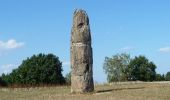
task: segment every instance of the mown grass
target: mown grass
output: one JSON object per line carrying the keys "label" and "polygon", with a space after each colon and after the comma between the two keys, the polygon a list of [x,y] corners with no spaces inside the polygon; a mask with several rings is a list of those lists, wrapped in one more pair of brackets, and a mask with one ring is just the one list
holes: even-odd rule
{"label": "mown grass", "polygon": [[95,92],[86,94],[74,94],[70,93],[70,87],[68,86],[60,86],[44,87],[24,88],[1,88],[0,91],[0,100],[170,100],[170,83],[147,83],[141,82],[143,83],[126,83],[120,84],[120,83],[100,85],[95,86]]}

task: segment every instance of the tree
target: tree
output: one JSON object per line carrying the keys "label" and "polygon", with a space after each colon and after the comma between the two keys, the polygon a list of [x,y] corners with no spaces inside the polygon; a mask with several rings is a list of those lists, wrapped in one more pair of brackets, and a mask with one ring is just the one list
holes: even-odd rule
{"label": "tree", "polygon": [[3,86],[7,86],[7,84],[2,78],[1,76],[0,79],[0,87]]}
{"label": "tree", "polygon": [[156,65],[152,62],[151,62],[144,56],[138,56],[140,57],[136,57],[130,61],[129,65],[129,69],[131,69],[131,70],[130,74],[131,72],[130,79],[133,80],[148,81],[154,81],[156,78],[156,71],[155,73]]}
{"label": "tree", "polygon": [[170,70],[168,73],[167,71],[166,77],[166,81],[170,81]]}
{"label": "tree", "polygon": [[70,72],[66,74],[65,79],[67,84],[70,85],[71,83],[71,72]]}
{"label": "tree", "polygon": [[164,73],[163,75],[159,74],[156,74],[156,81],[164,81],[165,80]]}
{"label": "tree", "polygon": [[121,54],[117,54],[113,56],[111,57],[113,58],[105,57],[104,65],[103,63],[103,70],[104,68],[106,75],[107,73],[107,78],[108,82],[119,81],[124,81],[128,80],[129,72],[128,65],[130,61],[130,55],[126,54],[127,53],[123,53]]}
{"label": "tree", "polygon": [[47,84],[61,84],[65,83],[65,80],[63,76],[62,75],[62,64],[59,60],[59,58],[52,54],[48,54],[46,55],[41,53],[37,55],[33,55],[32,57],[28,58],[25,60],[23,60],[22,64],[16,69],[13,70],[12,73],[5,75],[4,78],[9,84],[28,84],[32,85]]}

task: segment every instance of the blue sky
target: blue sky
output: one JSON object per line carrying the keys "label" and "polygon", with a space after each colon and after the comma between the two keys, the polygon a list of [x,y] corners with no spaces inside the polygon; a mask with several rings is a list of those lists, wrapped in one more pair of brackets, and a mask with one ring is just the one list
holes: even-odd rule
{"label": "blue sky", "polygon": [[118,53],[126,52],[130,54],[132,58],[139,55],[144,55],[150,60],[154,62],[157,66],[156,71],[161,74],[165,73],[170,70],[170,4],[170,0],[83,0],[79,1],[73,0],[0,0],[0,73],[8,73],[14,68],[21,64],[22,60],[26,59],[34,54],[43,53],[52,53],[58,56],[63,63],[64,75],[70,71],[70,63],[69,65],[70,57],[70,34],[72,25],[73,13],[75,9],[82,9],[86,10],[90,19],[91,32],[92,38],[93,53],[94,65],[93,63],[94,71],[94,80],[98,82],[106,82],[106,76],[103,70],[103,64],[105,56],[110,57]]}

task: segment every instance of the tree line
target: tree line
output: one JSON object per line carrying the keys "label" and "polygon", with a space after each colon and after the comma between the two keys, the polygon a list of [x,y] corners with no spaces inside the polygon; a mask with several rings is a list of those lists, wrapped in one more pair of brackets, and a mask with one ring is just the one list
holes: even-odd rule
{"label": "tree line", "polygon": [[[71,75],[70,71],[65,77],[62,74],[63,69],[62,68],[62,63],[59,59],[59,57],[58,57],[53,54],[45,54],[39,53],[41,54],[31,56],[26,59],[22,61],[21,65],[17,68],[12,70],[12,72],[7,74],[2,74],[0,77],[0,86],[20,85],[18,86],[26,85],[36,86],[43,85],[54,85],[71,84]],[[122,54],[118,54],[114,55],[111,57],[105,57],[103,68],[106,74],[107,74],[107,78],[108,82],[125,81],[138,81],[136,80],[143,81],[170,81],[170,70],[165,76],[163,73],[163,75],[156,73],[156,66],[153,62],[148,60],[145,56],[136,56],[136,57],[132,59],[129,54],[123,53]]]}
{"label": "tree line", "polygon": [[163,75],[156,73],[156,69],[157,67],[153,62],[148,60],[145,56],[139,55],[141,56],[136,56],[136,57],[132,59],[129,54],[123,53],[122,54],[118,54],[114,55],[111,57],[105,57],[105,62],[104,60],[103,68],[106,74],[107,74],[107,78],[108,82],[125,81],[158,81],[170,81],[170,72],[166,72],[168,73],[165,75],[163,73]]}

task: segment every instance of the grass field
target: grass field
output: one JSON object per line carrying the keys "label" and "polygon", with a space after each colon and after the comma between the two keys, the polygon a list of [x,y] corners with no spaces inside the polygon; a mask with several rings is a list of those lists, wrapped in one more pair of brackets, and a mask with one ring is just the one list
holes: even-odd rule
{"label": "grass field", "polygon": [[115,83],[111,84],[99,85],[95,86],[95,91],[94,93],[82,94],[71,94],[70,92],[70,88],[69,86],[55,87],[46,87],[28,88],[0,88],[0,100],[170,100],[170,82],[166,82],[161,83],[157,82],[150,83],[152,82],[147,83],[141,82],[134,82],[132,83],[127,82],[123,83]]}

